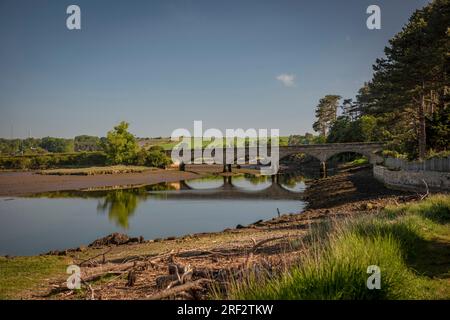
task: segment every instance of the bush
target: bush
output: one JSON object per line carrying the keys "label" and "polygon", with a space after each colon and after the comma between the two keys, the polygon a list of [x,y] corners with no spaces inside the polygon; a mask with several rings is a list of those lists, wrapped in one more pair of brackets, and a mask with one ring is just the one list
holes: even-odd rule
{"label": "bush", "polygon": [[30,169],[45,169],[59,167],[72,167],[95,166],[105,165],[106,161],[106,155],[102,152],[81,152],[83,153],[60,154],[30,155],[7,157],[0,157],[0,169],[17,169],[21,170]]}
{"label": "bush", "polygon": [[148,166],[162,168],[166,168],[171,162],[171,158],[167,157],[165,153],[158,150],[150,150],[148,153],[146,163],[144,163]]}
{"label": "bush", "polygon": [[382,156],[385,157],[389,157],[403,159],[407,159],[407,156],[396,151],[392,150],[383,150],[382,152]]}
{"label": "bush", "polygon": [[139,166],[145,166],[147,162],[148,154],[147,150],[146,150],[143,148],[140,149],[136,156],[135,164]]}
{"label": "bush", "polygon": [[109,164],[131,164],[135,163],[137,155],[140,150],[135,137],[128,130],[129,124],[125,122],[121,122],[119,125],[115,126],[113,130],[109,131],[107,134],[106,140],[103,145],[103,148],[106,152]]}

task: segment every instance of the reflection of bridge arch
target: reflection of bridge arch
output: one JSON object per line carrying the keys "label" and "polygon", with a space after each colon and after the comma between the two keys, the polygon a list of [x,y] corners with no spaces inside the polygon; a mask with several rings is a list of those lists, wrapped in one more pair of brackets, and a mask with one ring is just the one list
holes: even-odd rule
{"label": "reflection of bridge arch", "polygon": [[182,181],[182,189],[187,190],[197,190],[214,189],[218,189],[222,188],[225,184],[226,182],[222,179],[213,179],[215,180],[210,179],[210,186],[205,187],[201,187],[195,186],[195,182],[205,180],[205,178],[201,178],[197,179]]}
{"label": "reflection of bridge arch", "polygon": [[[244,177],[229,177],[231,178],[229,183],[235,188],[238,189],[248,192],[255,192],[265,190],[271,187],[272,187],[272,183],[269,181],[267,181],[267,177],[265,177],[264,181],[260,181],[262,182],[257,184],[252,183],[251,179],[247,179]],[[245,185],[246,185],[253,187],[254,185],[255,189],[253,190],[249,190]],[[244,185],[238,183],[242,180],[245,182]],[[254,178],[258,179],[258,176]]]}
{"label": "reflection of bridge arch", "polygon": [[[290,192],[296,192],[292,190],[292,188],[282,183],[280,183],[279,186],[285,190],[289,191]],[[306,189],[306,185],[303,181],[302,184],[302,190],[300,191],[296,191],[298,192],[302,192]]]}
{"label": "reflection of bridge arch", "polygon": [[186,192],[165,192],[166,198],[177,199],[197,199],[201,198],[208,199],[234,198],[249,199],[292,199],[301,200],[301,191],[297,192],[290,190],[282,185],[277,176],[274,175],[266,188],[251,190],[233,184],[233,176],[223,176],[223,183],[221,187],[211,188],[207,189],[203,188],[196,188],[190,185],[189,181],[182,181],[180,184],[180,190],[184,190]]}

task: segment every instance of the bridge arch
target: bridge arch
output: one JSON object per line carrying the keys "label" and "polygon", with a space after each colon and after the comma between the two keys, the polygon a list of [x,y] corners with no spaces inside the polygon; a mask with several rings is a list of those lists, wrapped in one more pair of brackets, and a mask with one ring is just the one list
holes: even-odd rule
{"label": "bridge arch", "polygon": [[334,153],[327,155],[325,162],[327,162],[332,158],[339,155],[344,154],[354,154],[366,157],[369,161],[370,162],[373,156],[373,154],[369,152],[361,151],[345,150],[341,150]]}

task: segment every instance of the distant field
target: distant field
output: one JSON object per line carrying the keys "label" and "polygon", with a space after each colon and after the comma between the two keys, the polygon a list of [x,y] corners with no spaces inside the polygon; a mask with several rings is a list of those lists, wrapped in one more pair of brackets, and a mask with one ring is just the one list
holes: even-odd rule
{"label": "distant field", "polygon": [[[170,150],[180,142],[175,142],[170,140],[170,138],[150,138],[148,139],[140,139],[139,142],[140,145],[149,148],[155,146],[161,147],[165,150]],[[212,142],[212,140],[204,139],[201,142],[200,138],[191,138],[190,148],[194,148],[194,144],[201,145],[203,149],[208,146],[212,143],[212,146],[216,146],[219,145],[219,141]],[[279,144],[281,146],[287,146],[289,138],[288,136],[283,136],[285,137],[280,137]],[[245,139],[237,139],[238,142],[243,144]]]}

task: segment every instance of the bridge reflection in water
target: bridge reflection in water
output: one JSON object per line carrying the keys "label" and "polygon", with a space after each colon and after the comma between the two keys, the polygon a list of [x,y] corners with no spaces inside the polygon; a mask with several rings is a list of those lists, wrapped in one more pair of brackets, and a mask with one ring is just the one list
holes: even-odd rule
{"label": "bridge reflection in water", "polygon": [[[12,201],[0,201],[0,217],[3,222],[0,226],[0,254],[12,254],[16,255],[37,254],[51,250],[75,247],[114,232],[124,232],[133,237],[142,235],[146,240],[204,232],[215,232],[239,225],[247,225],[260,220],[268,220],[280,213],[284,214],[301,212],[305,206],[302,196],[305,184],[302,176],[279,176],[273,177],[244,175],[224,177],[217,175],[200,179],[136,187],[114,186],[108,188],[85,191],[62,191],[38,194],[16,199]],[[22,226],[16,229],[11,226]]]}
{"label": "bridge reflection in water", "polygon": [[181,201],[198,200],[297,200],[301,201],[303,192],[306,188],[305,177],[296,175],[258,176],[247,174],[244,175],[228,176],[210,176],[197,179],[167,183],[161,183],[138,188],[108,191],[100,191],[84,192],[84,197],[89,197],[89,195],[100,198],[98,203],[97,210],[108,214],[109,219],[115,221],[117,225],[127,229],[129,225],[129,217],[133,216],[140,203],[154,199],[161,200]]}
{"label": "bridge reflection in water", "polygon": [[261,199],[284,200],[301,200],[301,193],[305,190],[306,186],[304,182],[304,177],[300,176],[289,176],[283,175],[265,176],[243,175],[236,176],[215,176],[178,182],[169,184],[175,189],[171,191],[150,191],[150,194],[159,194],[164,196],[164,198],[173,200],[200,199]]}
{"label": "bridge reflection in water", "polygon": [[74,190],[43,193],[30,196],[30,198],[49,198],[53,199],[64,198],[98,199],[97,211],[108,215],[109,220],[114,221],[117,226],[125,229],[129,229],[129,220],[135,213],[140,205],[155,200],[187,201],[192,200],[281,200],[302,200],[302,193],[306,188],[304,176],[298,175],[258,176],[249,174],[231,176],[223,176],[217,175],[204,177],[196,179],[121,189],[116,188],[86,191]]}

